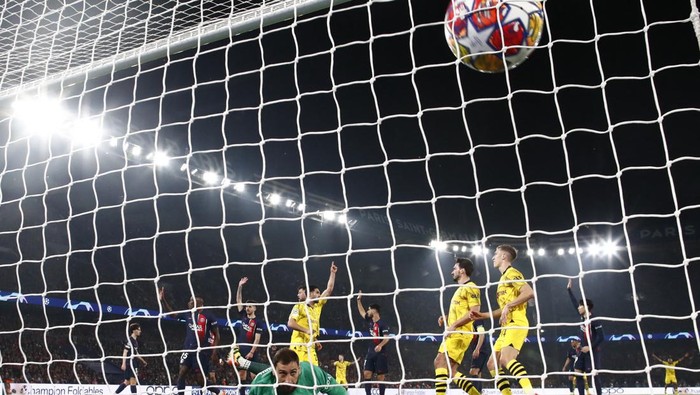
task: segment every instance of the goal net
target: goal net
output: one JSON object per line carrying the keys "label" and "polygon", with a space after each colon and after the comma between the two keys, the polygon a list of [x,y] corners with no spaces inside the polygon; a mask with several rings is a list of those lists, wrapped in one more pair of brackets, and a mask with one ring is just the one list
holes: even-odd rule
{"label": "goal net", "polygon": [[[564,393],[571,374],[562,368],[572,339],[581,336],[581,319],[566,295],[569,279],[576,298],[592,299],[596,308],[583,325],[603,326],[605,336],[593,372],[608,393],[664,393],[667,367],[685,392],[700,391],[699,295],[695,286],[700,280],[700,138],[700,18],[695,1],[544,1],[544,34],[527,61],[501,73],[480,73],[456,59],[444,37],[447,0],[288,0],[194,1],[26,0],[0,4],[0,374],[10,392],[32,394],[113,393],[125,377],[121,367],[130,324],[140,323],[139,354],[147,364],[138,370],[138,393],[175,393],[188,324],[165,316],[171,310],[192,316],[188,300],[198,295],[221,329],[218,345],[197,341],[197,350],[214,349],[223,361],[232,343],[250,347],[252,340],[237,335],[245,305],[252,305],[263,330],[256,354],[262,364],[290,341],[289,315],[298,300],[298,285],[330,289],[320,318],[319,365],[333,375],[340,354],[353,364],[346,370],[351,392],[362,395],[364,362],[371,336],[355,304],[361,290],[365,307],[377,303],[389,328],[387,393],[433,394],[436,382],[433,362],[444,333],[436,319],[447,312],[456,286],[450,274],[456,257],[471,258],[476,266],[471,278],[481,290],[481,311],[498,310],[496,291],[501,274],[490,261],[498,244],[513,245],[520,253],[515,263],[536,294],[526,305],[530,331],[518,357],[538,393]],[[211,369],[217,380],[203,384],[234,394],[242,381],[234,369],[213,359]],[[186,378],[188,392],[200,391],[203,366],[197,362]],[[475,381],[487,393],[499,393],[486,367]],[[487,344],[499,337],[499,320],[484,320]],[[490,5],[494,15],[518,5],[518,1]],[[473,344],[459,370],[469,373]],[[237,305],[237,290],[244,277],[243,305]],[[521,49],[516,45],[494,50],[496,55]],[[505,373],[516,393],[519,380]],[[331,261],[339,267],[333,282]]]}

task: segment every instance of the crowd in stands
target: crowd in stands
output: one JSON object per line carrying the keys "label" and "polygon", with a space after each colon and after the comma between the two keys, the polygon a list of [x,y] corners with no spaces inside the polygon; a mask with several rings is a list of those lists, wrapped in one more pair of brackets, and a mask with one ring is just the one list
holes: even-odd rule
{"label": "crowd in stands", "polygon": [[[60,309],[44,310],[39,306],[23,306],[22,320],[18,315],[14,305],[3,303],[0,307],[3,318],[0,322],[0,375],[18,382],[41,383],[54,383],[113,384],[121,381],[119,366],[129,320],[139,321],[143,328],[140,351],[149,365],[139,370],[139,382],[160,385],[174,385],[177,376],[178,362],[185,334],[184,324],[173,320],[161,320],[156,317],[103,317],[100,322],[96,313],[74,311],[70,313]],[[698,369],[700,362],[696,343],[692,340],[657,340],[644,343],[645,349],[639,341],[618,341],[605,344],[602,359],[604,369],[614,370],[614,373],[603,373],[604,386],[623,387],[646,387],[650,378],[654,386],[663,386],[664,368],[650,357],[652,353],[664,358],[678,359],[687,352],[691,354],[679,367]],[[432,362],[438,347],[437,342],[419,342],[412,340],[398,340],[390,345],[390,371],[386,380],[404,388],[433,388],[434,367]],[[548,372],[545,387],[563,387],[567,376],[560,371],[568,345],[564,343],[542,342],[543,355],[538,344],[526,344],[521,355],[521,361],[533,376]],[[349,383],[356,383],[361,374],[363,358],[367,351],[367,341],[327,337],[322,338],[323,348],[318,352],[321,366],[331,373],[335,373],[333,362],[342,353],[348,361],[359,360],[347,373]],[[355,330],[364,330],[364,323],[344,300],[330,302],[343,307],[323,309],[322,324],[327,327],[350,328],[349,314]],[[401,310],[402,334],[430,330],[436,332],[440,330],[421,316],[420,309],[414,308]],[[269,350],[262,348],[259,352],[259,359],[265,359],[290,338],[288,333],[272,332],[272,338],[267,334],[262,341],[273,346]],[[217,364],[215,369],[220,385],[238,385],[237,375],[229,366]],[[677,375],[681,387],[700,386],[700,375],[695,372],[678,370]],[[224,359],[233,341],[233,336],[228,328],[222,328],[221,348],[219,358]],[[264,316],[274,322],[284,322],[290,306],[267,312]],[[398,322],[396,315],[388,311],[385,315],[389,322]],[[468,370],[469,358],[466,356],[462,371]],[[216,311],[218,317],[226,317],[226,311]],[[398,332],[398,325],[392,325],[392,332]],[[538,378],[532,384],[541,385]],[[391,301],[383,301],[387,305],[391,306]],[[646,366],[653,366],[647,373]]]}

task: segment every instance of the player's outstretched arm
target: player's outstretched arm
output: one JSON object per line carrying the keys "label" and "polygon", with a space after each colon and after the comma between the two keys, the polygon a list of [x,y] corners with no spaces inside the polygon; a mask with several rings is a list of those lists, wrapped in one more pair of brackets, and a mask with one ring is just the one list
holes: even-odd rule
{"label": "player's outstretched arm", "polygon": [[334,262],[331,263],[331,264],[329,277],[326,289],[322,292],[321,296],[322,298],[330,296],[333,292],[336,275],[338,269]]}
{"label": "player's outstretched arm", "polygon": [[247,277],[242,277],[239,282],[236,293],[236,305],[238,312],[240,312],[244,309],[242,292],[243,286],[247,283],[248,279]]}
{"label": "player's outstretched arm", "polygon": [[362,318],[365,318],[366,316],[366,311],[363,305],[361,300],[362,298],[362,292],[360,289],[357,296],[357,305],[358,311]]}
{"label": "player's outstretched arm", "polygon": [[165,296],[165,289],[160,287],[159,292],[159,300],[163,306],[163,310],[166,312],[165,316],[174,317],[178,314],[174,312],[174,310],[167,300]]}
{"label": "player's outstretched arm", "polygon": [[573,284],[573,280],[569,278],[567,285],[567,291],[571,302],[574,309],[578,312],[578,302],[572,288]]}

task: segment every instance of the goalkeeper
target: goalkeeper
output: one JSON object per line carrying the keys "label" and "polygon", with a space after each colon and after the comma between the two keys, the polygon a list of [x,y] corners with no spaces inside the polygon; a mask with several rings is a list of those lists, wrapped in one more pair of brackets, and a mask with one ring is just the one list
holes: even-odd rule
{"label": "goalkeeper", "polygon": [[274,354],[272,368],[264,364],[249,361],[241,357],[238,350],[235,346],[230,357],[236,365],[258,375],[253,380],[249,395],[313,395],[318,392],[330,395],[347,395],[345,388],[337,383],[333,377],[322,369],[306,361],[300,362],[298,354],[289,348],[282,348]]}

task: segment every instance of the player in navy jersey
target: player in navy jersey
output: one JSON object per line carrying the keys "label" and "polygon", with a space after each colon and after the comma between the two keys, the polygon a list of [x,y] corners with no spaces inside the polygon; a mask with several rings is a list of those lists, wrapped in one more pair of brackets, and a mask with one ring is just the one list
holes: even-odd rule
{"label": "player in navy jersey", "polygon": [[[373,338],[365,358],[363,377],[367,381],[372,379],[373,374],[376,374],[376,380],[381,382],[385,381],[385,376],[388,372],[388,365],[386,345],[389,341],[389,327],[381,318],[381,310],[379,304],[371,304],[366,311],[361,301],[363,292],[359,291],[357,298],[357,306],[359,314],[364,318],[368,325],[369,329],[369,334]],[[364,388],[367,395],[371,395],[372,383],[365,383]],[[385,395],[386,384],[379,384],[379,391],[380,395]]]}
{"label": "player in navy jersey", "polygon": [[[480,320],[473,323],[474,327],[478,334],[471,343],[475,345],[472,351],[472,356],[471,365],[469,373],[474,378],[482,378],[483,369],[486,365],[491,355],[492,351],[490,339],[484,327],[483,320]],[[483,385],[481,381],[474,381],[474,386],[481,392]]]}
{"label": "player in navy jersey", "polygon": [[[188,313],[175,313],[165,297],[165,290],[161,288],[159,298],[163,304],[169,316],[186,322],[187,330],[180,361],[177,383],[178,393],[183,395],[185,387],[187,374],[197,368],[202,373],[196,377],[198,383],[203,386],[210,380],[215,385],[215,376],[213,370],[210,374],[210,364],[217,360],[217,348],[219,344],[220,338],[217,320],[212,314],[203,310],[204,300],[200,297],[192,296],[188,302]],[[210,391],[219,394],[219,389],[214,387],[209,387]]]}
{"label": "player in navy jersey", "polygon": [[[566,372],[574,372],[574,366],[580,352],[581,344],[580,339],[575,338],[570,341],[571,347],[568,348],[565,358],[564,364],[562,370]],[[576,386],[577,377],[571,374],[568,378],[568,382],[570,394],[573,395],[574,393],[574,389]],[[585,377],[583,377],[584,382],[585,386],[586,393],[588,393],[588,386],[587,381]]]}
{"label": "player in navy jersey", "polygon": [[[244,305],[242,291],[243,287],[248,281],[248,277],[243,277],[239,282],[236,295],[236,305],[241,325],[236,328],[236,342],[239,347],[239,351],[245,359],[254,362],[256,361],[256,352],[261,340],[265,324],[264,320],[256,316],[256,310],[255,301],[247,299]],[[248,383],[256,376],[246,370],[239,369],[239,376],[242,383]]]}
{"label": "player in navy jersey", "polygon": [[120,393],[125,389],[127,385],[130,385],[131,393],[135,394],[137,391],[137,376],[139,367],[147,365],[146,361],[140,356],[138,351],[139,347],[138,339],[141,334],[141,326],[137,323],[132,323],[129,327],[130,336],[127,339],[124,344],[122,359],[121,369],[124,373],[124,380],[119,386],[116,391],[116,395]]}
{"label": "player in navy jersey", "polygon": [[[604,340],[604,334],[601,322],[592,322],[592,312],[594,305],[590,299],[585,299],[577,300],[572,290],[572,281],[570,278],[567,285],[567,290],[572,304],[580,316],[582,321],[581,328],[581,346],[579,354],[574,366],[575,372],[579,373],[590,374],[593,369],[601,369],[601,346]],[[591,379],[597,394],[602,394],[601,390],[602,386],[600,381],[596,374],[592,374]],[[579,395],[584,395],[584,380],[577,380],[576,385],[578,389]]]}

